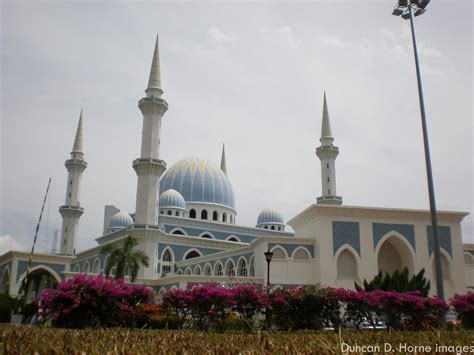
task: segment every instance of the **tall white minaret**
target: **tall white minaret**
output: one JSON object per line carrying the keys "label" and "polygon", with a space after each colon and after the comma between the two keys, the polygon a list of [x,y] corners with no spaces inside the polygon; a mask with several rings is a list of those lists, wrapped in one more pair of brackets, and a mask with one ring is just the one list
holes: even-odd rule
{"label": "tall white minaret", "polygon": [[227,175],[226,158],[225,153],[225,145],[223,142],[221,158],[220,169],[225,173],[223,174]]}
{"label": "tall white minaret", "polygon": [[70,255],[75,254],[77,240],[78,224],[80,218],[84,211],[79,202],[82,174],[88,165],[84,159],[83,144],[83,132],[82,109],[81,111],[79,121],[73,146],[70,159],[66,160],[65,164],[68,174],[65,204],[58,209],[63,219],[62,225],[60,247],[60,254],[65,254]]}
{"label": "tall white minaret", "polygon": [[143,225],[158,225],[158,208],[159,180],[166,168],[166,164],[163,160],[159,159],[160,137],[162,116],[168,110],[168,104],[165,100],[161,98],[163,91],[161,87],[160,66],[158,37],[157,35],[155,46],[147,89],[145,90],[146,96],[139,101],[138,106],[143,115],[143,124],[141,150],[140,158],[133,160],[133,167],[138,177],[136,203],[135,223]]}
{"label": "tall white minaret", "polygon": [[321,139],[320,137],[321,146],[316,148],[316,154],[321,162],[322,196],[317,198],[317,204],[323,204],[342,205],[342,197],[336,195],[336,184],[335,161],[339,153],[339,148],[333,145],[334,137],[333,139],[326,99],[326,94],[324,91],[323,112],[322,118]]}

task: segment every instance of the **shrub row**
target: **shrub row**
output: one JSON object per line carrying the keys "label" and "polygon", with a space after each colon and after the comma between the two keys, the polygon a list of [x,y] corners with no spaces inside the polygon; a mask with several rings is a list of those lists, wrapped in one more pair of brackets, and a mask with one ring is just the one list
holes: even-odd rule
{"label": "shrub row", "polygon": [[263,291],[257,286],[246,285],[229,289],[221,288],[216,284],[206,284],[183,290],[173,290],[164,294],[162,306],[170,317],[176,317],[182,325],[185,320],[191,320],[190,326],[201,329],[218,328],[224,324],[226,317],[233,313],[238,314],[243,322],[251,329],[259,319],[267,329],[285,330],[335,328],[344,327],[350,323],[358,328],[364,323],[375,327],[382,319],[388,327],[399,329],[425,329],[437,326],[441,318],[448,309],[448,305],[442,300],[432,297],[423,297],[420,292],[404,293],[389,292],[377,290],[369,292],[311,286],[306,286],[293,289],[279,289],[269,293]]}
{"label": "shrub row", "polygon": [[[38,307],[38,319],[51,322],[53,326],[72,328],[121,326],[131,327],[176,328],[184,326],[203,330],[228,328],[232,324],[251,329],[257,326],[269,329],[285,330],[334,328],[345,327],[351,324],[358,328],[370,326],[376,327],[381,320],[389,327],[396,329],[408,329],[419,330],[437,326],[441,318],[449,308],[447,303],[435,297],[423,297],[420,292],[400,293],[377,290],[371,291],[353,291],[340,288],[305,286],[293,289],[278,289],[269,293],[255,285],[240,285],[229,289],[213,283],[165,292],[159,299],[160,305],[153,304],[152,293],[147,287],[126,284],[121,280],[115,280],[101,276],[91,276],[80,274],[69,280],[61,282],[57,289],[45,289],[35,302]],[[456,295],[450,303],[466,327],[474,327],[474,293],[469,293],[463,296]]]}

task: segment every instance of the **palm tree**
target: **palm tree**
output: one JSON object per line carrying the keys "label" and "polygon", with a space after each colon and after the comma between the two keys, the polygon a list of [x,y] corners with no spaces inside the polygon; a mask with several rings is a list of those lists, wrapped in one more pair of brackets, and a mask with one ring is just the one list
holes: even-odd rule
{"label": "palm tree", "polygon": [[112,268],[116,267],[115,279],[123,279],[125,274],[125,270],[129,269],[131,272],[131,282],[135,281],[140,267],[140,264],[146,267],[149,267],[149,257],[143,252],[139,250],[133,250],[139,243],[135,237],[129,235],[125,240],[123,246],[119,247],[114,244],[105,245],[101,250],[101,254],[105,254],[109,256],[105,266],[105,273],[108,277]]}

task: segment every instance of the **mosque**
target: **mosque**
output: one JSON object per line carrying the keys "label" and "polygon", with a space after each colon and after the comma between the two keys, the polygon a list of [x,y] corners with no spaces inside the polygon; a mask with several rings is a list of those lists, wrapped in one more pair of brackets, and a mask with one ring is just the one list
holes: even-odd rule
{"label": "mosque", "polygon": [[[150,74],[145,97],[139,100],[138,106],[143,116],[143,126],[140,156],[131,163],[137,175],[136,211],[130,213],[109,205],[105,206],[103,234],[96,238],[97,246],[81,251],[76,250],[80,218],[84,211],[80,203],[81,179],[87,167],[83,142],[83,118],[81,113],[71,153],[65,164],[68,173],[65,202],[59,209],[62,220],[59,254],[34,254],[27,282],[27,298],[31,299],[44,288],[52,286],[79,273],[100,274],[104,272],[107,257],[100,253],[102,247],[111,243],[120,244],[130,234],[139,240],[139,248],[150,257],[150,266],[141,268],[136,283],[147,285],[159,293],[164,291],[212,281],[230,285],[244,283],[267,285],[267,263],[264,254],[268,250],[274,253],[270,265],[270,287],[293,287],[305,284],[319,284],[354,289],[354,283],[373,278],[379,271],[392,272],[406,268],[413,274],[424,268],[432,286],[431,293],[435,295],[433,243],[429,211],[409,209],[352,206],[343,204],[343,198],[337,194],[335,162],[340,150],[334,143],[326,97],[323,102],[321,138],[315,153],[321,164],[322,193],[315,202],[286,221],[282,214],[272,208],[264,208],[256,219],[255,226],[237,225],[237,213],[233,188],[227,173],[225,150],[223,146],[220,167],[211,161],[194,158],[181,160],[168,167],[160,155],[161,122],[168,108],[161,85],[158,39],[155,45]],[[467,212],[439,211],[438,216],[445,291],[447,298],[474,287],[474,244],[462,244],[461,223]],[[12,250],[0,255],[0,292],[16,296],[27,270],[29,253]],[[288,224],[295,233],[285,230]]]}

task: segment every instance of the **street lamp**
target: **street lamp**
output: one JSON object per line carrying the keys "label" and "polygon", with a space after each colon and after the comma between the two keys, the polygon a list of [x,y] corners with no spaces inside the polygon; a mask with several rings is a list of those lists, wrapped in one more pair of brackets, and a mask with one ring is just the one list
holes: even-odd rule
{"label": "street lamp", "polygon": [[270,264],[274,253],[269,250],[268,249],[265,253],[264,251],[265,258],[267,262],[267,293],[269,293],[270,289]]}
{"label": "street lamp", "polygon": [[437,293],[439,298],[443,300],[445,299],[441,261],[441,256],[436,207],[434,187],[429,146],[424,99],[422,87],[421,77],[415,34],[413,16],[418,16],[426,12],[426,7],[431,0],[398,0],[398,4],[393,11],[392,15],[399,16],[405,19],[410,19],[411,30],[415,61],[417,78],[419,100],[423,134],[425,158],[430,206],[430,210],[432,226],[432,233],[434,248],[435,269]]}

